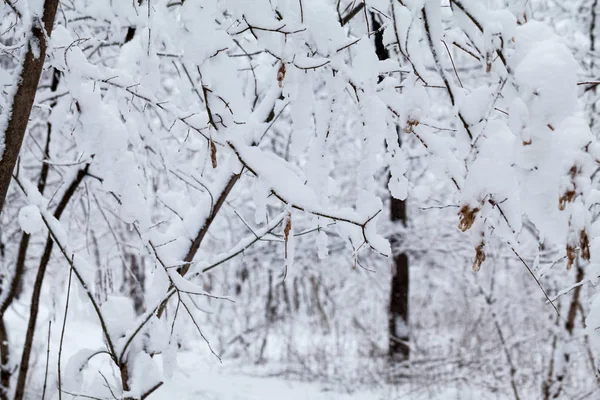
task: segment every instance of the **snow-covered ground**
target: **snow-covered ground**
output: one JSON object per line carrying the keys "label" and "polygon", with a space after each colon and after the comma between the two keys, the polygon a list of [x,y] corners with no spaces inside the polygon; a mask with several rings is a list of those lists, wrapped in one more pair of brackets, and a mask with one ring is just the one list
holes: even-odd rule
{"label": "snow-covered ground", "polygon": [[[348,382],[348,377],[339,377],[341,382],[333,384],[318,380],[312,382],[295,380],[277,372],[286,366],[275,364],[254,365],[226,357],[220,362],[211,354],[203,341],[188,343],[188,349],[180,353],[173,368],[173,375],[166,379],[162,387],[151,395],[147,400],[184,400],[188,399],[211,400],[310,400],[503,400],[507,397],[484,390],[479,390],[458,379],[451,379],[445,383],[442,378],[402,385],[385,385],[385,378],[381,376],[380,383],[371,385],[360,385],[356,382]],[[82,398],[68,394],[83,396],[108,396],[103,387],[80,385],[76,374],[70,374],[68,365],[71,358],[83,349],[94,349],[102,346],[102,340],[92,315],[85,317],[85,310],[75,307],[70,311],[65,332],[62,355],[64,398]],[[108,377],[115,376],[107,357],[95,357],[83,372],[88,378],[97,377],[100,370]],[[62,315],[56,315],[52,325],[51,349],[58,349],[61,331],[58,326],[62,320]],[[25,308],[18,307],[16,312],[9,313],[9,322],[25,330],[24,321],[20,315],[25,312]],[[42,328],[38,332],[38,353],[45,355],[47,340]],[[49,381],[56,378],[56,354],[52,351],[49,362]],[[361,370],[359,360],[349,357],[343,361],[352,370]],[[46,359],[36,359],[36,378],[41,378]],[[50,315],[43,306],[41,326],[47,327],[47,319]],[[36,380],[30,386],[31,394],[36,393],[41,383]],[[57,398],[57,393],[53,387],[49,387],[50,398]],[[159,367],[164,363],[158,354],[156,360]],[[15,337],[15,341],[20,345],[20,337]],[[302,366],[298,365],[296,369],[302,372]],[[372,375],[373,371],[362,371]],[[75,290],[73,295],[80,294]]]}
{"label": "snow-covered ground", "polygon": [[370,390],[365,389],[351,392],[345,392],[340,388],[332,389],[320,382],[299,382],[280,377],[266,377],[256,374],[248,373],[246,368],[244,373],[225,363],[221,365],[208,361],[203,358],[199,361],[190,355],[180,358],[178,372],[153,395],[152,399],[160,400],[185,399],[216,400],[359,400],[484,400],[490,399],[499,400],[505,399],[497,395],[475,390],[471,387],[453,387],[451,382],[448,389],[444,390],[430,388],[421,386],[412,388],[407,386],[397,387],[384,385]]}
{"label": "snow-covered ground", "polygon": [[172,381],[165,384],[155,396],[157,400],[186,399],[229,400],[266,400],[299,399],[332,400],[336,399],[345,400],[367,400],[384,398],[373,392],[343,393],[323,390],[318,384],[304,383],[275,378],[264,378],[246,375],[227,373],[216,370],[208,370],[203,366],[185,373],[179,373]]}

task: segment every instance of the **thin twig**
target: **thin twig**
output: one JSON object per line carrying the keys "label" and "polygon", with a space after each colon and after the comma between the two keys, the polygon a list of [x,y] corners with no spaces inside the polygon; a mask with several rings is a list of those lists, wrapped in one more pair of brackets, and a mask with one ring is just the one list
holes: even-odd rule
{"label": "thin twig", "polygon": [[516,255],[523,265],[525,266],[529,273],[531,275],[542,292],[547,300],[552,306],[558,315],[560,315],[560,314],[557,308],[550,298],[545,290],[542,286],[540,282],[531,269],[525,261],[518,253],[514,248],[515,247],[511,247],[512,252]]}
{"label": "thin twig", "polygon": [[67,318],[68,313],[68,309],[70,297],[70,293],[72,277],[72,273],[73,269],[70,267],[69,274],[67,292],[63,321],[60,338],[58,355],[57,368],[58,388],[58,392],[59,400],[62,399],[62,382],[61,363],[63,344]]}
{"label": "thin twig", "polygon": [[50,351],[51,327],[51,320],[49,320],[48,325],[47,347],[46,363],[45,370],[43,387],[42,394],[42,400],[46,399],[45,398],[46,391],[47,385],[48,372],[49,364]]}

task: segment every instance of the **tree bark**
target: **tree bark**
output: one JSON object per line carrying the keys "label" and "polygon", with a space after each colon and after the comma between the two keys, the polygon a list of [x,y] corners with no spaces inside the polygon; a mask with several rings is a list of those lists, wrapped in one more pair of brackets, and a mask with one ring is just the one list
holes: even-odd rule
{"label": "tree bark", "polygon": [[11,373],[9,363],[10,359],[9,354],[9,340],[6,328],[3,319],[0,318],[0,400],[9,400],[9,386],[11,377]]}
{"label": "tree bark", "polygon": [[[391,285],[390,290],[390,299],[388,313],[388,325],[389,341],[388,355],[391,361],[397,361],[408,360],[410,351],[408,346],[409,336],[409,305],[408,301],[409,289],[409,259],[407,253],[395,254],[393,260]],[[386,60],[390,58],[389,53],[383,43],[383,31],[379,29],[382,27],[373,14],[371,14],[372,26],[372,30],[375,32],[374,37],[376,52],[379,60]],[[392,197],[390,199],[390,218],[392,222],[399,223],[406,225],[407,221],[407,215],[406,202]],[[397,240],[392,237],[392,247],[395,247],[393,243]]]}
{"label": "tree bark", "polygon": [[[389,315],[389,348],[388,353],[391,360],[408,360],[410,353],[408,344],[409,338],[409,304],[408,300],[409,290],[409,261],[407,253],[402,253],[394,256],[394,264],[392,270],[392,275],[390,292]],[[406,224],[406,202],[391,198],[391,217],[392,221],[400,221]],[[399,214],[395,214],[398,207],[404,210]]]}
{"label": "tree bark", "polygon": [[18,86],[11,105],[7,111],[10,116],[5,132],[5,148],[0,161],[0,212],[3,208],[12,175],[21,147],[26,130],[45,59],[47,47],[46,36],[50,38],[54,22],[59,0],[45,0],[43,7],[42,21],[36,18],[32,21],[28,45],[20,73],[17,80]]}
{"label": "tree bark", "polygon": [[133,301],[136,314],[139,315],[143,314],[145,310],[144,294],[145,282],[144,266],[142,260],[138,258],[135,254],[129,254],[128,256],[130,263],[130,270],[127,274],[128,280],[129,296]]}
{"label": "tree bark", "polygon": [[[42,19],[36,18],[32,21],[27,49],[21,67],[17,82],[18,86],[12,101],[7,110],[9,117],[4,135],[5,148],[0,160],[0,212],[2,211],[12,176],[20,151],[43,68],[47,47],[46,37],[50,37],[54,22],[59,0],[45,0],[43,7]],[[0,399],[9,399],[9,386],[11,373],[8,369],[9,355],[9,339],[3,319],[3,315],[15,294],[22,272],[17,270],[16,282],[10,282],[11,299],[4,304],[0,313]],[[21,246],[25,254],[29,238],[27,234]],[[44,182],[48,171],[43,169],[40,181]]]}

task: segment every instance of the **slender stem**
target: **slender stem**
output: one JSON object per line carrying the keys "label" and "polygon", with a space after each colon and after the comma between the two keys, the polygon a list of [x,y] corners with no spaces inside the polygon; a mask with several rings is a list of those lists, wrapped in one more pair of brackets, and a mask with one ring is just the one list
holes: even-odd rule
{"label": "slender stem", "polygon": [[59,347],[57,365],[58,390],[59,400],[63,399],[62,398],[62,380],[61,363],[63,344],[67,318],[68,313],[68,309],[70,297],[70,293],[73,269],[71,268],[69,272],[67,291],[63,321],[61,332]]}
{"label": "slender stem", "polygon": [[[35,327],[39,310],[41,292],[44,278],[50,259],[54,243],[51,230],[46,241],[43,254],[39,264],[33,288],[30,309],[30,313],[21,360],[18,371],[16,391],[14,400],[22,400],[24,396],[25,387],[29,370],[30,358],[33,345],[35,331]],[[82,168],[78,173],[63,195],[54,213],[54,216],[58,221],[82,181],[89,167],[89,164]]]}
{"label": "slender stem", "polygon": [[42,400],[46,399],[45,398],[46,391],[47,385],[48,372],[49,364],[50,350],[51,328],[51,323],[52,321],[50,319],[48,326],[47,348],[46,362],[44,379],[42,395]]}

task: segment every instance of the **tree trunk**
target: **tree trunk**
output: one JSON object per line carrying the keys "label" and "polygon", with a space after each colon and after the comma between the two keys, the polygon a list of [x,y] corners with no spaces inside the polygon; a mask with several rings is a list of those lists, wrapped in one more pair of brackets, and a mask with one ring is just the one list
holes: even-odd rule
{"label": "tree trunk", "polygon": [[9,400],[9,388],[11,376],[10,365],[9,366],[10,359],[9,354],[9,340],[5,324],[3,318],[0,318],[0,400]]}
{"label": "tree trunk", "polygon": [[[50,37],[54,22],[59,0],[46,0],[43,6],[42,21],[37,18],[32,21],[27,47],[16,84],[18,85],[12,101],[4,112],[9,116],[4,134],[4,151],[0,158],[0,212],[2,211],[12,176],[20,151],[43,68],[47,47],[46,37]],[[13,293],[4,305],[0,317],[0,400],[9,398],[9,386],[11,375],[9,369],[9,340],[3,318],[4,311],[14,296],[23,271],[17,271],[16,282],[12,282],[9,288]],[[21,245],[22,249],[26,250],[29,239],[24,233],[24,241]],[[40,181],[45,183],[47,167],[42,170]],[[15,400],[23,397],[23,390],[17,390]]]}
{"label": "tree trunk", "polygon": [[[409,305],[408,301],[409,289],[409,261],[407,253],[395,254],[393,260],[388,318],[389,347],[388,352],[389,358],[394,361],[401,360],[407,360],[409,357],[409,348],[408,344],[409,336],[408,322],[409,312]],[[380,25],[373,14],[371,14],[372,27],[372,31],[376,32],[374,36],[376,52],[379,60],[384,60],[389,59],[389,53],[383,43],[383,32]],[[392,222],[406,224],[407,220],[406,202],[390,197],[390,216]],[[392,247],[394,247],[395,238],[392,238]]]}
{"label": "tree trunk", "polygon": [[43,7],[42,21],[36,18],[32,22],[28,46],[22,65],[21,71],[18,77],[18,86],[11,105],[5,112],[10,115],[5,132],[5,148],[0,161],[0,211],[2,210],[8,190],[14,168],[21,148],[44,63],[47,48],[46,37],[51,35],[59,0],[45,0]]}
{"label": "tree trunk", "polygon": [[[394,264],[392,270],[389,310],[389,348],[388,353],[391,360],[408,360],[410,351],[408,345],[409,337],[408,321],[409,315],[409,305],[408,301],[409,289],[409,261],[407,253],[403,253],[394,256]],[[406,202],[391,198],[391,217],[392,221],[400,221],[406,224]]]}
{"label": "tree trunk", "polygon": [[129,296],[133,301],[135,310],[137,315],[143,314],[145,310],[144,294],[145,280],[144,266],[135,254],[129,254],[130,268],[130,272],[128,275]]}

